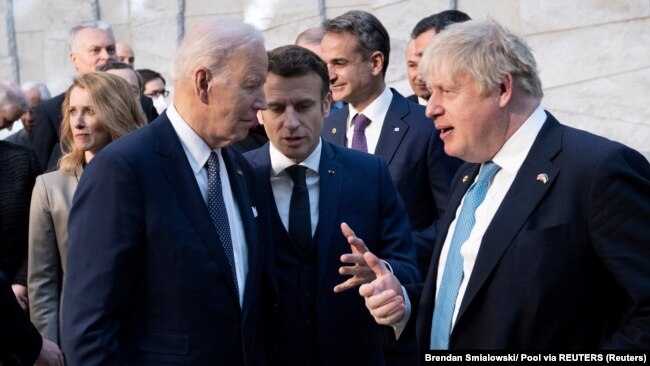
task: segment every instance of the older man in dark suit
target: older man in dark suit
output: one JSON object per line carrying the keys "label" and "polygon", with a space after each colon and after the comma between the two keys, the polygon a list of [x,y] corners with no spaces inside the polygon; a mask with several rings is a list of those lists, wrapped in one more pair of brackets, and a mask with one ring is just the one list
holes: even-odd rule
{"label": "older man in dark suit", "polygon": [[200,24],[187,34],[174,59],[172,75],[176,89],[173,104],[153,123],[112,143],[87,166],[76,191],[69,219],[69,257],[63,309],[63,347],[70,365],[138,364],[229,365],[265,365],[261,308],[263,241],[258,232],[256,204],[249,190],[249,166],[243,157],[228,146],[246,136],[258,110],[267,108],[262,87],[266,78],[267,58],[261,33],[245,23],[221,19]]}
{"label": "older man in dark suit", "polygon": [[[447,152],[466,161],[455,178],[446,215],[441,223],[440,234],[427,279],[423,286],[407,287],[411,305],[410,314],[398,282],[378,265],[378,280],[359,289],[379,324],[415,324],[420,349],[550,349],[649,348],[650,338],[650,165],[639,153],[621,144],[561,124],[539,105],[543,94],[534,57],[523,40],[493,21],[469,21],[451,26],[435,38],[423,56],[420,69],[432,91],[426,114],[434,118]],[[370,252],[365,257],[371,263],[376,262]]]}
{"label": "older man in dark suit", "polygon": [[436,221],[443,214],[451,180],[460,162],[446,155],[438,134],[430,120],[426,118],[423,107],[409,102],[396,91],[387,87],[384,78],[388,65],[390,49],[389,35],[379,20],[371,14],[361,11],[351,11],[323,23],[326,31],[321,44],[321,56],[328,66],[330,78],[330,88],[335,101],[344,100],[349,106],[331,114],[326,120],[322,136],[326,141],[381,156],[388,165],[392,179],[405,204],[413,229],[413,238],[418,254],[418,264],[422,274],[426,274],[437,233]]}

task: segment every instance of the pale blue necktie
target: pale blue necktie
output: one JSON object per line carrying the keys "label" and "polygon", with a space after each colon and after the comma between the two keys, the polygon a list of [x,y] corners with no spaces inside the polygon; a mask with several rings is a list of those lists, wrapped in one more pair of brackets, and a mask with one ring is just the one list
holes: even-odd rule
{"label": "pale blue necktie", "polygon": [[435,304],[432,323],[430,346],[431,350],[438,349],[449,349],[449,339],[451,331],[452,320],[459,290],[463,277],[463,258],[460,252],[462,246],[468,239],[476,221],[475,214],[477,208],[484,200],[490,183],[495,174],[499,171],[500,167],[492,162],[487,162],[483,167],[474,185],[466,192],[463,205],[457,220],[445,265],[442,279]]}
{"label": "pale blue necktie", "polygon": [[234,259],[234,255],[228,216],[224,201],[220,176],[219,159],[216,153],[212,151],[206,164],[208,179],[208,207],[210,215],[225,254],[230,265],[235,287],[238,293],[238,284]]}

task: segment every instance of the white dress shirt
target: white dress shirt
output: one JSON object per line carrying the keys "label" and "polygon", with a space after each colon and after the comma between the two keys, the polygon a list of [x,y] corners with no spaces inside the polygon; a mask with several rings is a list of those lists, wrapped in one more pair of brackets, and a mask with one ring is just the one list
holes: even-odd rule
{"label": "white dress shirt", "polygon": [[[452,329],[458,315],[459,309],[475,264],[483,236],[511,186],[519,170],[530,150],[540,130],[546,119],[546,115],[543,109],[539,106],[524,123],[506,142],[494,157],[492,161],[501,167],[494,177],[489,187],[484,200],[477,208],[475,214],[476,222],[467,240],[461,247],[461,254],[463,258],[463,277],[456,301],[454,313],[452,319]],[[449,249],[454,233],[457,219],[454,219],[451,224],[445,240],[438,265],[437,286],[436,297],[439,290]],[[464,203],[464,197],[455,214],[457,218]]]}
{"label": "white dress shirt", "polygon": [[[270,143],[269,149],[271,164],[271,174],[270,181],[276,204],[279,215],[285,228],[288,232],[290,202],[293,189],[293,181],[285,169],[290,166],[295,165],[295,162],[285,156]],[[320,184],[319,168],[322,145],[322,139],[313,152],[303,161],[299,165],[307,167],[305,174],[306,184],[308,188],[311,218],[311,229],[313,238],[319,219],[319,198]]]}
{"label": "white dress shirt", "polygon": [[[539,106],[524,123],[505,143],[492,160],[501,167],[493,179],[486,194],[484,201],[479,206],[476,211],[476,222],[467,241],[461,247],[461,254],[463,258],[463,277],[456,301],[452,322],[452,328],[455,323],[479,250],[483,236],[511,186],[519,170],[530,150],[547,117],[543,109]],[[438,265],[436,288],[436,297],[438,294],[450,245],[454,233],[457,219],[453,219],[444,242]],[[411,316],[411,304],[406,292],[403,287],[402,291],[406,301],[406,309],[405,314],[401,321],[394,326],[397,337]],[[464,201],[464,197],[456,211],[456,218],[460,213]]]}
{"label": "white dress shirt", "polygon": [[393,94],[389,87],[385,87],[384,91],[371,103],[362,111],[356,111],[351,104],[348,104],[349,108],[348,122],[346,131],[347,147],[351,147],[354,128],[353,118],[360,112],[372,122],[366,127],[365,132],[368,150],[368,153],[374,154],[376,149],[381,132],[383,124],[393,97]]}
{"label": "white dress shirt", "polygon": [[178,136],[206,205],[208,201],[208,180],[205,165],[212,151],[218,154],[223,197],[228,216],[239,292],[240,307],[242,305],[248,268],[248,254],[245,234],[239,210],[232,193],[229,177],[220,149],[211,150],[201,137],[188,125],[178,113],[174,106],[170,105],[167,109],[167,115]]}

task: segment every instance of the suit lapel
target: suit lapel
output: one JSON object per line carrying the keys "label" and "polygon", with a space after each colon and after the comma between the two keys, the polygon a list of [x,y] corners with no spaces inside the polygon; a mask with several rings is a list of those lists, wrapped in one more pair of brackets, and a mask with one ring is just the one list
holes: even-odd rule
{"label": "suit lapel", "polygon": [[335,161],[335,153],[331,147],[325,142],[323,142],[319,167],[320,182],[319,213],[319,220],[317,232],[318,237],[315,241],[317,246],[318,270],[318,287],[322,284],[328,259],[332,259],[329,254],[331,247],[332,239],[332,235],[342,235],[337,221],[340,202],[343,174],[344,174],[342,165]]}
{"label": "suit lapel", "polygon": [[332,143],[338,146],[346,146],[346,136],[347,120],[349,112],[349,108],[347,106],[342,109],[333,113],[328,117],[327,122],[324,129],[322,133],[323,138],[327,141]]}
{"label": "suit lapel", "polygon": [[393,95],[392,100],[382,126],[382,128],[375,152],[375,155],[381,156],[387,164],[390,164],[410,125],[402,118],[410,113],[408,102],[396,91],[392,89]]}
{"label": "suit lapel", "polygon": [[167,159],[162,163],[162,168],[169,184],[175,193],[182,208],[209,251],[214,261],[218,263],[218,267],[226,278],[231,291],[237,302],[239,302],[235,289],[227,258],[219,242],[217,233],[210,218],[209,212],[201,194],[197,183],[179,139],[165,114],[157,125],[151,125],[155,129],[156,139],[156,152]]}
{"label": "suit lapel", "polygon": [[[540,201],[553,185],[561,170],[550,160],[561,150],[561,139],[562,131],[557,121],[549,115],[530,151],[485,233],[479,251],[459,312],[458,319],[461,320],[463,314],[498,263],[503,255],[510,245]],[[536,178],[540,174],[547,174],[549,179],[548,183],[543,183]]]}

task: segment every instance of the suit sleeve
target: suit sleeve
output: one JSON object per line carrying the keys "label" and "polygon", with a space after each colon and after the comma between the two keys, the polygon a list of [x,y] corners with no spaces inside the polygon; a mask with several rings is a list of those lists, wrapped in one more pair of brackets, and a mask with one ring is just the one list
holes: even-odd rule
{"label": "suit sleeve", "polygon": [[42,345],[42,339],[37,331],[29,321],[26,315],[17,302],[14,294],[4,273],[0,272],[0,363],[6,362],[7,365],[33,365],[39,355]]}
{"label": "suit sleeve", "polygon": [[589,210],[592,241],[595,249],[604,264],[629,296],[633,305],[625,322],[603,345],[604,348],[628,349],[633,348],[650,349],[650,166],[645,158],[635,151],[618,145],[599,165],[590,188],[591,202]]}
{"label": "suit sleeve", "polygon": [[61,283],[61,268],[55,229],[44,179],[41,175],[37,180],[33,191],[30,212],[30,218],[28,248],[28,283],[30,315],[32,321],[42,336],[58,344]]}
{"label": "suit sleeve", "polygon": [[63,348],[70,365],[115,365],[123,363],[122,354],[124,345],[119,344],[120,325],[125,314],[124,310],[129,302],[132,292],[139,290],[132,285],[136,282],[136,268],[139,261],[140,246],[144,241],[145,228],[142,192],[130,166],[118,155],[104,150],[85,169],[76,191],[69,219],[69,240],[66,282],[64,286],[65,299],[63,305]]}
{"label": "suit sleeve", "polygon": [[58,140],[58,131],[55,131],[54,124],[52,121],[50,116],[42,105],[36,107],[34,118],[34,132],[32,140],[32,148],[37,158],[43,172],[48,165],[52,149]]}
{"label": "suit sleeve", "polygon": [[378,256],[389,263],[395,276],[404,284],[419,282],[420,278],[417,266],[416,252],[411,239],[411,231],[410,222],[405,207],[394,186],[387,167],[385,163],[380,159],[378,159],[379,169],[380,189],[379,193],[380,209],[378,229],[380,231],[379,236],[379,242],[382,246]]}

